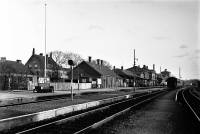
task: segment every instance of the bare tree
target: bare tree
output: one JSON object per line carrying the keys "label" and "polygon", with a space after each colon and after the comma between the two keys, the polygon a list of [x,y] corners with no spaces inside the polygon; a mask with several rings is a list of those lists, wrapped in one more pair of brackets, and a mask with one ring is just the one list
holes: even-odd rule
{"label": "bare tree", "polygon": [[[107,61],[103,60],[103,66],[105,66],[109,68],[110,69],[112,69],[112,65]],[[91,62],[95,64],[97,64],[97,60],[92,60]]]}
{"label": "bare tree", "polygon": [[82,63],[83,59],[79,54],[71,52],[66,52],[64,56],[64,57],[66,61],[71,60],[73,60],[75,65],[78,65],[81,61]]}
{"label": "bare tree", "polygon": [[106,61],[103,61],[103,65],[109,68],[110,69],[112,69],[112,64],[111,66],[110,62]]}
{"label": "bare tree", "polygon": [[[65,52],[65,53],[61,51],[53,51],[52,53],[52,57],[59,66],[66,66],[64,67],[68,66],[68,60],[73,60],[75,65],[78,65],[81,61],[82,63],[83,59],[79,54],[71,52]],[[112,65],[107,61],[103,60],[103,66],[105,66],[109,68],[110,69],[112,69]],[[93,63],[96,63],[96,60],[92,60]]]}
{"label": "bare tree", "polygon": [[83,59],[79,54],[71,52],[54,51],[52,52],[50,53],[52,53],[52,57],[54,60],[59,66],[66,67],[68,66],[68,60],[73,60],[75,65],[78,65],[81,61],[82,63]]}
{"label": "bare tree", "polygon": [[51,52],[52,53],[52,57],[56,63],[60,66],[65,66],[67,61],[65,61],[65,53],[61,51],[56,51],[58,50]]}

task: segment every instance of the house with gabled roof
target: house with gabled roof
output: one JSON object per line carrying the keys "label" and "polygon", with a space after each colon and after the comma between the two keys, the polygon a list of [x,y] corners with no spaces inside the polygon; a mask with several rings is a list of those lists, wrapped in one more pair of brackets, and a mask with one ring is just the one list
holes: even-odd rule
{"label": "house with gabled roof", "polygon": [[166,85],[167,84],[166,80],[170,77],[171,77],[171,72],[170,72],[166,69],[163,71],[159,73],[161,74],[159,74],[162,80],[161,85]]}
{"label": "house with gabled roof", "polygon": [[0,90],[26,90],[27,88],[27,84],[28,80],[31,76],[31,74],[27,67],[23,64],[22,64],[21,60],[11,61],[12,60],[7,60],[6,57],[1,57],[0,62]]}
{"label": "house with gabled roof", "polygon": [[122,79],[122,84],[121,82],[120,86],[127,87],[133,87],[134,85],[134,80],[139,78],[138,77],[137,75],[132,73],[132,72],[128,70],[124,70],[122,65],[121,68],[121,69],[113,67],[115,68],[113,69],[115,73],[121,77]]}
{"label": "house with gabled roof", "polygon": [[156,73],[155,68],[155,64],[153,64],[153,69],[149,69],[150,82],[150,86],[154,86],[158,85],[157,75],[158,76]]}
{"label": "house with gabled roof", "polygon": [[171,76],[171,72],[169,72],[166,68],[165,70],[161,72],[161,75],[164,80],[165,80]]}
{"label": "house with gabled roof", "polygon": [[145,86],[147,81],[145,77],[145,73],[143,69],[141,68],[139,67],[141,66],[133,66],[133,67],[126,69],[137,76],[135,80],[135,85],[138,86]]}
{"label": "house with gabled roof", "polygon": [[[35,49],[33,48],[32,54],[28,61],[26,62],[25,66],[29,69],[32,74],[37,76],[38,77],[44,77],[45,61],[45,55],[44,57],[42,53],[41,52],[38,56],[35,52]],[[63,69],[53,60],[52,55],[51,53],[50,56],[46,55],[46,60],[47,58],[46,62],[47,68],[46,67],[47,73],[47,77],[49,77],[51,81],[55,81],[59,79],[59,71]]]}
{"label": "house with gabled roof", "polygon": [[153,63],[153,69],[149,69],[148,66],[144,65],[143,66],[141,69],[140,66],[136,66],[126,69],[137,75],[140,79],[139,78],[136,84],[138,84],[140,86],[154,86],[158,84],[156,71],[155,70],[155,66]]}
{"label": "house with gabled roof", "polygon": [[[116,87],[117,83],[117,78],[119,78],[119,76],[112,70],[106,66],[103,65],[103,60],[98,59],[97,58],[96,63],[91,61],[91,57],[90,56],[88,61],[83,61],[74,68],[73,73],[73,79],[78,80],[82,83],[92,83],[92,87],[95,88],[111,88]],[[71,79],[71,71],[69,74],[69,78]]]}

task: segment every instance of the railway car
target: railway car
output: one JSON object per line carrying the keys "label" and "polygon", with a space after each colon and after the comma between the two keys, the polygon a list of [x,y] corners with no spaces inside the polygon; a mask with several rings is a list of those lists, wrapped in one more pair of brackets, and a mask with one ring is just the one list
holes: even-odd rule
{"label": "railway car", "polygon": [[173,77],[169,77],[166,81],[167,81],[167,87],[170,89],[176,89],[177,87],[177,78]]}

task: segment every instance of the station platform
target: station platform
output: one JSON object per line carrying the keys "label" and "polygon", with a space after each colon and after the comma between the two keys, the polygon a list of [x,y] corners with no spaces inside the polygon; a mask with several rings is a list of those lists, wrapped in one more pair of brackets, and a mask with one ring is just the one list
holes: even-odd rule
{"label": "station platform", "polygon": [[[56,91],[53,93],[34,93],[30,91],[24,91],[0,92],[0,95],[2,95],[0,109],[0,132],[5,130],[6,131],[17,126],[25,125],[29,123],[33,123],[53,118],[63,115],[68,114],[82,110],[83,110],[104,104],[110,103],[112,102],[130,98],[136,94],[141,93],[149,92],[157,90],[162,90],[166,88],[156,87],[152,88],[137,88],[134,92],[133,88],[129,88],[107,89],[95,89],[79,90],[81,91],[74,90],[75,95],[71,101],[71,91]],[[64,98],[59,98],[62,96]],[[39,98],[41,101],[38,101]]]}
{"label": "station platform", "polygon": [[[71,95],[71,91],[69,90],[55,91],[52,93],[33,93],[33,91],[23,90],[13,90],[11,91],[0,91],[0,107],[2,106],[15,104],[26,103],[34,101],[36,101],[48,99],[63,97],[67,96],[68,97],[72,96]],[[87,89],[77,90],[73,90],[73,94],[75,95],[80,94],[85,94],[83,93],[89,94],[87,93],[105,92],[109,92],[122,90],[129,91],[133,90],[134,91],[133,87],[119,87],[117,88],[99,88]],[[149,88],[141,88],[137,87],[136,89],[135,87],[136,92],[143,92],[141,91],[146,90]],[[150,89],[153,90],[154,90],[154,88]]]}

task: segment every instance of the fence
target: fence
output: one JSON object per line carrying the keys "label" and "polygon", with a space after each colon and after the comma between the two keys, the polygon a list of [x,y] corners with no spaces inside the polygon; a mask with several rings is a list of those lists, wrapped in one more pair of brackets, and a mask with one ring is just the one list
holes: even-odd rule
{"label": "fence", "polygon": [[[51,86],[54,86],[54,90],[60,91],[63,90],[70,90],[71,88],[71,83],[61,82],[57,82],[59,83],[50,83]],[[73,83],[72,86],[73,89],[78,89],[79,86],[79,89],[90,89],[91,87],[91,83],[78,83],[80,84],[76,83]],[[33,90],[35,85],[31,83],[29,83],[28,90]]]}
{"label": "fence", "polygon": [[[54,86],[54,90],[70,90],[71,88],[71,83],[52,83],[49,85]],[[80,84],[76,83],[73,83],[72,86],[73,89],[78,89],[79,86],[79,89],[87,89],[91,88],[91,83],[78,83]]]}

